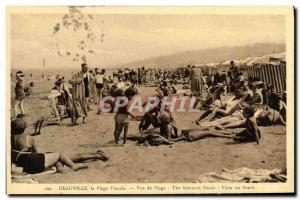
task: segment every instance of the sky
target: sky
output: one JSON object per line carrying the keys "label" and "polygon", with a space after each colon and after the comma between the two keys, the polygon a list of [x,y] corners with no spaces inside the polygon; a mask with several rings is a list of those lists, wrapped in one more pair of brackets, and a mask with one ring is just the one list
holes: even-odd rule
{"label": "sky", "polygon": [[[112,67],[130,62],[158,56],[166,55],[186,51],[207,49],[226,46],[235,46],[250,45],[256,43],[285,43],[285,17],[278,15],[194,15],[128,15],[99,15],[93,14],[92,19],[85,15],[83,19],[88,22],[92,30],[96,37],[94,41],[86,41],[86,33],[83,29],[75,32],[73,30],[60,28],[60,30],[53,35],[53,28],[58,22],[61,25],[63,15],[57,14],[11,14],[11,63],[13,68],[24,67],[40,68],[43,64],[43,58],[45,61],[45,65],[49,67],[64,67],[66,68],[79,66],[83,61],[73,61],[75,54],[84,55],[87,57],[87,63],[93,66]],[[80,50],[77,46],[83,39],[86,43],[86,47],[84,51]],[[96,53],[89,53],[88,50],[92,50]],[[57,52],[58,51],[64,56],[59,56]],[[71,56],[66,55],[66,52],[70,52]]]}

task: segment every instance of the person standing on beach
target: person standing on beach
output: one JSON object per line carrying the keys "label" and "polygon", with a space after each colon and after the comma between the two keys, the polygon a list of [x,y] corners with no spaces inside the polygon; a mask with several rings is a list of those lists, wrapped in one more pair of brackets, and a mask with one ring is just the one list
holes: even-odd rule
{"label": "person standing on beach", "polygon": [[[78,109],[78,113],[76,117],[77,118],[81,116],[83,117],[83,123],[86,123],[85,120],[87,116],[88,105],[89,97],[89,83],[88,66],[86,63],[82,63],[84,64],[81,64],[81,71],[74,74],[72,78],[73,79],[69,81],[73,88],[73,92],[72,95],[75,101],[79,103],[80,107],[76,108]],[[77,123],[78,122],[74,123],[77,124]]]}
{"label": "person standing on beach", "polygon": [[[88,107],[89,99],[89,80],[88,69],[88,65],[85,63],[84,62],[81,66],[82,70],[81,71],[82,81],[84,89],[84,96],[85,94],[84,99],[85,97],[84,106],[86,111],[87,111],[89,106]],[[85,117],[83,117],[83,123],[85,123]]]}
{"label": "person standing on beach", "polygon": [[138,70],[137,74],[138,78],[138,86],[140,86],[142,82],[141,77],[141,71],[139,67]]}
{"label": "person standing on beach", "polygon": [[25,114],[23,102],[24,102],[25,94],[24,88],[25,82],[24,76],[25,78],[25,76],[22,71],[18,71],[16,74],[16,78],[15,95],[14,112],[14,117],[18,116],[18,114]]}
{"label": "person standing on beach", "polygon": [[132,114],[132,113],[128,111],[130,103],[128,101],[126,105],[123,105],[126,98],[129,101],[131,101],[134,95],[134,91],[130,88],[125,91],[125,92],[121,89],[117,89],[116,92],[116,99],[120,98],[119,100],[120,106],[118,106],[116,114],[114,120],[115,118],[115,128],[114,132],[115,144],[118,144],[119,142],[120,136],[123,130],[124,130],[123,141],[123,145],[126,144],[127,139],[127,135],[129,126],[129,123],[128,116],[131,116],[133,118],[136,116]]}
{"label": "person standing on beach", "polygon": [[201,76],[202,78],[202,73],[201,69],[197,68],[194,66],[192,66],[191,73],[191,79],[190,77],[191,83],[191,90],[193,95],[200,96],[202,81]]}
{"label": "person standing on beach", "polygon": [[[95,79],[97,94],[98,94],[99,102],[99,104],[102,98],[103,98],[104,82],[105,76],[104,78],[105,71],[103,68],[101,72],[97,71],[97,74],[95,75]],[[100,106],[97,113],[98,114],[102,113],[101,112]]]}

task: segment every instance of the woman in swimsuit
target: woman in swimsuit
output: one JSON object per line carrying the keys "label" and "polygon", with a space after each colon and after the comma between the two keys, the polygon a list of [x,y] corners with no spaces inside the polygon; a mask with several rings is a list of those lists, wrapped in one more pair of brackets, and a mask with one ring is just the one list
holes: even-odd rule
{"label": "woman in swimsuit", "polygon": [[257,121],[257,124],[260,126],[267,126],[277,124],[281,124],[286,125],[286,123],[283,118],[281,114],[277,111],[267,106],[264,106],[263,111],[256,117]]}
{"label": "woman in swimsuit", "polygon": [[103,152],[99,151],[95,153],[90,153],[76,154],[70,158],[64,155],[65,154],[51,152],[41,153],[38,148],[35,137],[24,133],[26,126],[26,121],[23,115],[18,115],[16,119],[11,122],[11,156],[12,162],[18,166],[23,167],[23,170],[28,173],[39,173],[53,166],[56,166],[58,172],[63,172],[63,165],[66,165],[74,171],[78,171],[80,169],[87,168],[88,166],[84,164],[78,163],[75,164],[74,162],[81,162],[87,160],[99,159],[103,160],[107,160],[107,157],[102,154]]}

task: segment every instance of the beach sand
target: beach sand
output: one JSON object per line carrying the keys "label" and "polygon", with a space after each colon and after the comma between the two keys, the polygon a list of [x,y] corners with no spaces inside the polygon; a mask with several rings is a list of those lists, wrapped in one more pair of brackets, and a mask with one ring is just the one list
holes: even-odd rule
{"label": "beach sand", "polygon": [[[100,115],[96,115],[97,109],[96,105],[92,105],[93,110],[88,113],[87,124],[82,124],[80,119],[80,126],[73,126],[70,119],[63,120],[61,126],[56,125],[46,126],[42,131],[42,135],[36,137],[41,152],[62,152],[68,155],[86,152],[94,152],[99,149],[103,150],[109,157],[109,161],[97,161],[88,163],[89,168],[75,172],[66,168],[66,172],[62,174],[58,173],[37,177],[38,183],[167,183],[192,182],[197,179],[200,174],[215,171],[219,171],[224,168],[233,169],[241,167],[270,169],[286,167],[286,130],[284,126],[261,127],[262,137],[260,145],[255,143],[237,144],[232,143],[232,140],[220,138],[208,138],[193,142],[179,142],[172,145],[150,146],[137,146],[135,142],[129,140],[125,146],[116,146],[113,144],[114,118],[114,114],[104,113]],[[49,94],[53,81],[42,81],[37,83],[34,89],[35,93],[31,98],[25,100],[25,107],[26,111],[29,115],[28,119],[31,123],[40,116],[49,115],[50,110],[48,101],[42,100],[38,97]],[[177,126],[181,129],[196,127],[194,122],[201,113],[174,113]],[[138,121],[130,121],[129,134],[138,134]],[[150,94],[154,92],[154,88],[139,88],[142,95]],[[31,126],[26,132],[32,132]]]}

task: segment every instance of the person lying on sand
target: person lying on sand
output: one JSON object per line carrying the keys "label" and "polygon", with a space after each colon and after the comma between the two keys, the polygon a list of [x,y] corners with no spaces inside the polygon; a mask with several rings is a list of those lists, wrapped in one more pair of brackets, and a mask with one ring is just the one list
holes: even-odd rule
{"label": "person lying on sand", "polygon": [[[269,126],[279,124],[286,125],[286,124],[283,118],[279,112],[271,108],[270,108],[266,105],[262,106],[254,106],[255,110],[255,112],[254,116],[256,119],[258,126]],[[225,117],[220,118],[210,122],[204,122],[199,124],[199,126],[204,127],[209,127],[217,129],[224,130],[230,128],[235,128],[244,127],[246,119],[243,116],[240,112],[235,112],[233,115]]]}
{"label": "person lying on sand", "polygon": [[256,117],[257,123],[260,126],[268,126],[278,124],[286,125],[286,123],[283,118],[281,114],[277,111],[271,108],[266,105],[264,106],[263,107],[263,111]]}
{"label": "person lying on sand", "polygon": [[243,115],[245,119],[244,125],[245,129],[238,133],[232,132],[221,132],[210,127],[199,127],[191,129],[186,130],[182,130],[182,133],[178,138],[177,133],[178,132],[177,128],[165,122],[165,126],[161,126],[159,130],[157,129],[150,129],[143,132],[145,136],[140,138],[140,142],[144,142],[146,141],[150,144],[156,144],[154,145],[163,144],[173,144],[173,142],[184,141],[188,141],[190,142],[206,138],[212,137],[216,137],[232,139],[237,142],[255,142],[258,144],[261,137],[260,131],[256,123],[254,116],[255,109],[252,107],[246,107],[243,111]]}
{"label": "person lying on sand", "polygon": [[199,117],[196,121],[197,124],[204,120],[211,121],[216,117],[219,116],[223,117],[232,115],[235,111],[239,109],[239,104],[243,102],[248,95],[249,94],[244,95],[242,91],[243,90],[237,89],[234,93],[234,97],[227,102],[226,102],[224,106],[220,107],[216,107],[212,109],[209,110]]}
{"label": "person lying on sand", "polygon": [[16,119],[11,122],[11,155],[12,163],[20,167],[23,167],[23,171],[29,173],[39,173],[53,166],[56,166],[58,172],[63,172],[63,166],[65,165],[72,169],[73,171],[77,171],[88,167],[87,165],[74,162],[80,162],[88,160],[98,159],[103,160],[109,159],[104,155],[102,151],[98,151],[94,153],[89,153],[77,154],[69,158],[63,154],[55,152],[49,152],[43,153],[39,151],[38,147],[37,142],[33,136],[24,133],[27,125],[24,115],[20,114]]}
{"label": "person lying on sand", "polygon": [[171,121],[169,113],[164,111],[159,114],[158,118],[159,124],[157,127],[141,131],[139,136],[131,136],[127,139],[139,141],[138,142],[139,144],[143,143],[144,144],[148,144],[158,146],[156,145],[164,144],[168,144],[166,145],[173,144],[171,140],[178,137],[178,133],[177,135],[178,130],[175,126],[170,124]]}
{"label": "person lying on sand", "polygon": [[205,127],[196,128],[187,130],[182,130],[182,135],[175,139],[170,140],[172,141],[183,141],[181,140],[188,141],[194,141],[205,138],[210,137],[217,137],[233,139],[234,141],[241,142],[255,142],[258,144],[261,137],[260,129],[259,129],[257,125],[256,120],[254,117],[255,110],[254,108],[249,106],[249,107],[244,108],[243,113],[243,115],[245,119],[245,129],[238,133],[234,133],[230,132],[226,133],[220,133],[219,131]]}
{"label": "person lying on sand", "polygon": [[209,127],[219,129],[234,128],[239,127],[245,123],[245,119],[241,113],[240,112],[236,112],[231,115],[232,116],[227,116],[217,119],[216,119],[212,121],[205,121],[201,123],[197,124],[201,127]]}

